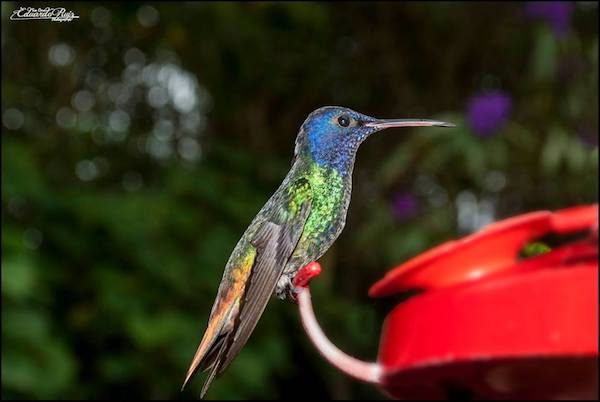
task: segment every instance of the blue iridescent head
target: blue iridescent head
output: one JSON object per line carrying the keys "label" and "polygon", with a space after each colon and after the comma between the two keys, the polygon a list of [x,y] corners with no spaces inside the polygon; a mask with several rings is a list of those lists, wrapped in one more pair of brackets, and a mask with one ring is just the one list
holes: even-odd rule
{"label": "blue iridescent head", "polygon": [[378,119],[370,117],[344,107],[332,106],[326,106],[313,111],[304,122],[296,141],[296,154],[306,152],[318,164],[323,167],[332,168],[343,174],[351,170],[358,147],[368,136],[376,132],[387,128],[396,127],[432,126],[445,127],[453,127],[453,124],[431,120],[407,119]]}

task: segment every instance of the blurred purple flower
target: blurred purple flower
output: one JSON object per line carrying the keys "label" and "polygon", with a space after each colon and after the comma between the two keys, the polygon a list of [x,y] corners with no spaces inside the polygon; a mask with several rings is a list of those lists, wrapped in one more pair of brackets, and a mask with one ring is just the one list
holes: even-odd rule
{"label": "blurred purple flower", "polygon": [[399,192],[394,195],[392,199],[391,206],[392,212],[395,217],[399,220],[404,220],[413,217],[417,213],[418,207],[418,202],[416,198],[411,194],[406,192]]}
{"label": "blurred purple flower", "polygon": [[467,117],[472,130],[479,136],[486,137],[494,134],[499,131],[506,122],[510,114],[512,103],[510,96],[506,93],[501,91],[491,91],[478,94],[471,97],[468,102],[467,109]]}
{"label": "blurred purple flower", "polygon": [[524,11],[526,15],[532,18],[541,19],[545,21],[552,29],[555,36],[559,38],[564,36],[569,32],[571,24],[571,17],[574,5],[574,2],[560,1],[551,1],[547,2],[528,2],[524,7]]}

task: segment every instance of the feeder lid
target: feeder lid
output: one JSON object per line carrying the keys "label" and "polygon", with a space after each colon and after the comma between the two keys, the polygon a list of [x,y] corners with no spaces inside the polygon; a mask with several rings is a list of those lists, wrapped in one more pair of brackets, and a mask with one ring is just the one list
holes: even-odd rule
{"label": "feeder lid", "polygon": [[503,220],[489,225],[480,231],[462,239],[446,242],[398,266],[390,271],[370,288],[369,293],[370,297],[382,297],[412,289],[432,289],[469,281],[478,280],[489,275],[512,270],[522,270],[518,263],[519,252],[525,244],[549,233],[564,234],[590,229],[594,230],[597,238],[598,218],[598,205],[572,207],[555,212],[545,211],[534,212]]}

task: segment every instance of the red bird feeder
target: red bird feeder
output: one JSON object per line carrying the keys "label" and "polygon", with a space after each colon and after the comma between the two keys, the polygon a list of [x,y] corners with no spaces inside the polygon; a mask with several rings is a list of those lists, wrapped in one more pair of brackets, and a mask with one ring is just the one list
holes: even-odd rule
{"label": "red bird feeder", "polygon": [[[424,253],[393,269],[369,290],[370,297],[383,297],[418,288],[422,292],[399,304],[387,317],[382,330],[378,360],[374,363],[365,363],[343,353],[325,337],[313,314],[307,282],[320,273],[320,266],[315,262],[302,269],[296,278],[299,308],[305,330],[321,354],[335,366],[352,377],[375,384],[392,397],[406,399],[441,399],[451,397],[485,399],[598,399],[598,205],[569,208],[554,213],[546,211],[529,213],[491,224],[479,232],[459,240],[447,242]],[[548,235],[563,238],[562,244],[545,253],[527,258],[520,258],[524,245]]]}

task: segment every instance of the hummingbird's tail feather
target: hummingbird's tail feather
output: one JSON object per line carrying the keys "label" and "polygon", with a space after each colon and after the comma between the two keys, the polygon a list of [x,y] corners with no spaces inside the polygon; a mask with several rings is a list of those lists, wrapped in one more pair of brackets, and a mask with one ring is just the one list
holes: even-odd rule
{"label": "hummingbird's tail feather", "polygon": [[[237,314],[239,303],[234,303],[229,305],[227,309],[223,308],[218,308],[214,315],[211,315],[208,326],[192,360],[181,389],[183,390],[186,385],[194,374],[199,370],[205,370],[216,367],[218,368],[220,359],[225,349],[233,329],[232,322],[229,318]],[[225,315],[223,310],[227,310]]]}
{"label": "hummingbird's tail feather", "polygon": [[219,372],[222,360],[222,356],[227,348],[227,343],[224,337],[222,342],[221,340],[218,350],[214,355],[211,366],[207,367],[207,369],[210,368],[210,372],[204,383],[200,393],[200,399],[203,399],[205,394],[207,391],[210,385],[216,376]]}

